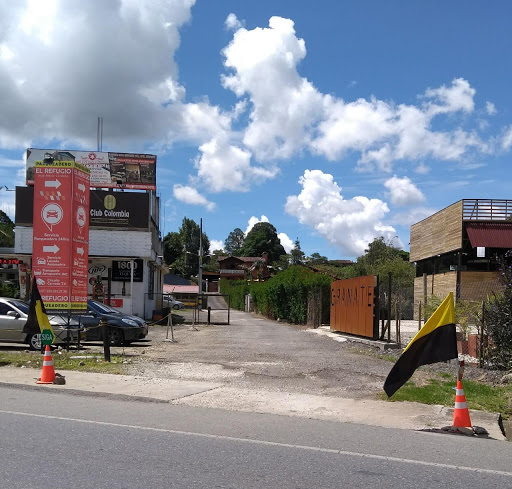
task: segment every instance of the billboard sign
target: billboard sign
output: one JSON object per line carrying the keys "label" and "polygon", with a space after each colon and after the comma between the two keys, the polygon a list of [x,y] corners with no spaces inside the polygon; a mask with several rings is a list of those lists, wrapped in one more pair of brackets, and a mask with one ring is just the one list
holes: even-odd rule
{"label": "billboard sign", "polygon": [[[131,260],[122,260],[120,261],[112,261],[112,281],[131,281]],[[133,259],[133,282],[143,282],[143,259]]]}
{"label": "billboard sign", "polygon": [[50,164],[55,161],[73,161],[87,167],[90,171],[90,186],[98,188],[116,188],[150,190],[156,190],[156,156],[150,154],[122,153],[66,150],[50,149],[42,149],[28,148],[26,155],[26,185],[34,185],[34,176],[35,162]]}
{"label": "billboard sign", "polygon": [[34,167],[33,247],[33,273],[46,308],[50,311],[80,311],[86,309],[87,291],[88,239],[89,205],[89,169],[73,161],[57,161],[50,163],[36,163]]}
{"label": "billboard sign", "polygon": [[[150,197],[147,193],[135,192],[119,192],[90,189],[89,228],[118,228],[144,230],[149,229],[149,201]],[[16,201],[15,224],[31,226],[33,222],[33,203],[34,187],[16,187]]]}

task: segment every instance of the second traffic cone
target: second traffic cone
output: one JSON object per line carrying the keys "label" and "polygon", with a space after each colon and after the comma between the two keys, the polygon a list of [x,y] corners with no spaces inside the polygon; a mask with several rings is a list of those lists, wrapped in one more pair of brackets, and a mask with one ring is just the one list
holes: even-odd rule
{"label": "second traffic cone", "polygon": [[464,392],[462,385],[462,383],[459,379],[457,382],[456,391],[455,407],[454,412],[453,427],[466,427],[471,428],[472,426]]}
{"label": "second traffic cone", "polygon": [[46,345],[43,361],[42,374],[40,379],[35,383],[40,384],[53,384],[56,375],[55,374],[51,352],[49,345]]}

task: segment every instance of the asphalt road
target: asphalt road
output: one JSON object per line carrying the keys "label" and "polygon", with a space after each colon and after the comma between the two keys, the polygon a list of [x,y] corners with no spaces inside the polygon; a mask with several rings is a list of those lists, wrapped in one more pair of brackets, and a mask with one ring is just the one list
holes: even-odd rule
{"label": "asphalt road", "polygon": [[194,408],[164,403],[145,403],[0,387],[0,422],[2,429],[0,440],[0,460],[1,486],[10,489],[68,488],[95,489],[102,487],[130,489],[151,488],[375,488],[384,489],[402,487],[420,489],[448,487],[452,489],[512,488],[512,445],[495,441],[380,428],[349,424],[211,409]]}

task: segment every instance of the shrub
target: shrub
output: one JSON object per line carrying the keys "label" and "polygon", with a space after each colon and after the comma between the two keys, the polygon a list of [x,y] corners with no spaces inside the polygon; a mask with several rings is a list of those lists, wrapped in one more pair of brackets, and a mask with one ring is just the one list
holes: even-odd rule
{"label": "shrub", "polygon": [[[489,351],[489,359],[492,365],[498,368],[508,369],[512,368],[512,265],[504,263],[502,266],[500,280],[503,286],[502,291],[494,294],[487,306],[485,315],[487,331],[491,339]],[[510,259],[510,252],[508,252],[506,258]]]}

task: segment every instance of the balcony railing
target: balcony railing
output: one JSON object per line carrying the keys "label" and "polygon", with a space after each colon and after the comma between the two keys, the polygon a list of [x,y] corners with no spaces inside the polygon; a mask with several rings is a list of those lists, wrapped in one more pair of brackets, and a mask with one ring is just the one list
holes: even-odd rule
{"label": "balcony railing", "polygon": [[463,199],[463,221],[501,221],[508,220],[512,221],[512,200],[486,199]]}

